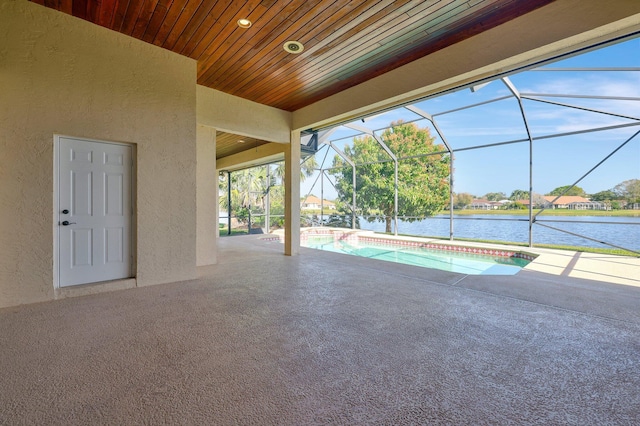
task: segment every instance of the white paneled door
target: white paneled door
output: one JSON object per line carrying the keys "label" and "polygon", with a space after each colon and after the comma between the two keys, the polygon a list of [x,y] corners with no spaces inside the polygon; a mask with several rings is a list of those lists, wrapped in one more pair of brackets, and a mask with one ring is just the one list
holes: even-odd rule
{"label": "white paneled door", "polygon": [[132,268],[131,249],[131,235],[132,209],[131,197],[132,149],[128,145],[96,142],[64,137],[58,137],[58,154],[58,226],[59,286],[62,287],[131,277]]}

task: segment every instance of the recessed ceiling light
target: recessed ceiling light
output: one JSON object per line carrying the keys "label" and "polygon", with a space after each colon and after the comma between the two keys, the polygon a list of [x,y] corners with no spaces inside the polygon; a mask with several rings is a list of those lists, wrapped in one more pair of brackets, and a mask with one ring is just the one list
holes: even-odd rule
{"label": "recessed ceiling light", "polygon": [[240,19],[237,21],[237,25],[242,28],[247,28],[251,27],[252,23],[250,20],[246,19]]}
{"label": "recessed ceiling light", "polygon": [[296,41],[286,41],[283,46],[284,50],[289,53],[295,54],[299,54],[300,53],[304,50],[304,46],[300,42]]}
{"label": "recessed ceiling light", "polygon": [[245,141],[243,140],[239,140],[236,142],[241,143],[245,143]]}

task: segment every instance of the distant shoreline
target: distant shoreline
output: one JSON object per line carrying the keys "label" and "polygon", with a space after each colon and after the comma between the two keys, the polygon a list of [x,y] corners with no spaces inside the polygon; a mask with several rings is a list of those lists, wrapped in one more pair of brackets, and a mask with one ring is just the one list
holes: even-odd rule
{"label": "distant shoreline", "polygon": [[[562,209],[546,209],[540,214],[543,216],[592,216],[615,217],[640,217],[640,210],[584,210]],[[517,215],[528,216],[529,212],[527,208],[520,210],[454,210],[454,215]],[[534,208],[533,212],[534,216],[539,210]],[[439,214],[449,214],[449,211],[444,211]]]}
{"label": "distant shoreline", "polygon": [[[584,210],[562,209],[545,209],[540,216],[589,216],[612,217],[640,217],[640,210]],[[529,212],[528,209],[508,210],[480,210],[467,209],[463,210],[454,210],[454,216],[483,215],[515,215],[528,216]],[[321,210],[304,210],[301,215],[319,215]],[[336,214],[342,216],[347,214],[333,210],[325,210],[324,215]],[[450,211],[444,210],[436,215],[448,215]],[[540,210],[535,208],[533,212],[534,215]]]}

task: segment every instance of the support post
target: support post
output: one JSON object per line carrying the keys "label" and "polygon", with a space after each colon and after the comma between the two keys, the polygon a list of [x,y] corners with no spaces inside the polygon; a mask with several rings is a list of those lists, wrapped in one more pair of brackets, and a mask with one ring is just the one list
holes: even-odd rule
{"label": "support post", "polygon": [[398,234],[398,160],[394,155],[394,235],[397,236]]}
{"label": "support post", "polygon": [[266,179],[267,181],[265,199],[265,223],[266,233],[270,233],[270,197],[271,179],[270,174],[271,166],[266,164]]}
{"label": "support post", "polygon": [[320,222],[320,226],[323,226],[324,222],[323,221],[324,201],[324,182],[323,184],[324,178],[324,170],[320,169],[321,189],[321,203]]}
{"label": "support post", "polygon": [[356,169],[355,165],[352,165],[352,229],[356,230]]}
{"label": "support post", "polygon": [[454,183],[454,155],[452,151],[450,151],[450,188],[449,192],[450,200],[450,207],[449,212],[450,228],[449,233],[450,231],[449,240],[453,242],[454,236],[454,232],[453,209],[453,205],[454,197],[453,193]]}
{"label": "support post", "polygon": [[228,226],[227,235],[231,235],[232,214],[232,210],[231,191],[231,173],[229,170],[227,173],[227,202],[228,200],[227,207],[227,218]]}
{"label": "support post", "polygon": [[219,177],[216,168],[216,130],[212,127],[197,125],[197,133],[196,194],[196,266],[203,266],[217,263],[217,240],[219,236],[219,228],[218,187]]}
{"label": "support post", "polygon": [[300,131],[291,132],[290,144],[285,151],[285,174],[284,178],[285,184],[285,238],[284,251],[285,255],[292,256],[298,255],[300,250],[300,172],[301,150]]}

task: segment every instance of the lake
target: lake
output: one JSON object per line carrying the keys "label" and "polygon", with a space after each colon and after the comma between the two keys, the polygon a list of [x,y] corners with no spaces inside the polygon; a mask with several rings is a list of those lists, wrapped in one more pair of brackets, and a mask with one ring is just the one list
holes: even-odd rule
{"label": "lake", "polygon": [[[537,219],[540,223],[598,240],[603,241],[640,252],[640,218],[627,217],[551,216]],[[513,215],[454,215],[454,237],[505,241],[528,243],[528,217]],[[399,219],[398,233],[422,236],[431,236],[449,238],[449,215],[440,215],[435,217],[412,222],[404,221]],[[533,244],[552,244],[604,248],[609,246],[583,238],[534,224],[533,229]],[[370,222],[360,217],[360,228],[384,233],[385,226],[383,222]],[[606,224],[585,223],[590,221],[597,222],[610,222]]]}

